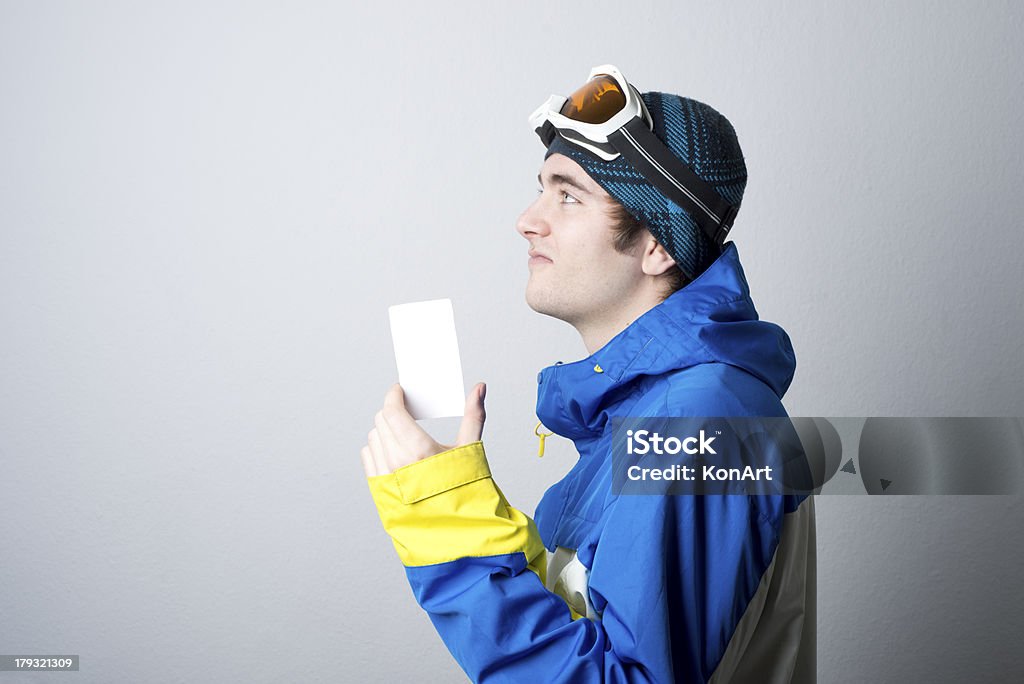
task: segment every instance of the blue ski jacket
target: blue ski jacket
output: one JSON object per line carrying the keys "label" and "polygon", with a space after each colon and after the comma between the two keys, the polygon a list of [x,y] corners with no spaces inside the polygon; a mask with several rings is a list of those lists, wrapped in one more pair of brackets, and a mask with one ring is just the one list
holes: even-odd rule
{"label": "blue ski jacket", "polygon": [[796,361],[788,336],[779,326],[758,319],[734,243],[727,243],[721,256],[696,279],[641,316],[594,354],[579,362],[550,366],[539,373],[537,415],[547,428],[573,441],[581,457],[567,475],[544,494],[533,519],[511,506],[492,479],[482,442],[451,449],[368,481],[382,520],[404,565],[414,595],[467,675],[478,682],[812,682],[815,674],[815,567],[813,498],[802,495],[614,495],[611,485],[611,417],[618,416],[786,416],[781,400],[792,379]]}

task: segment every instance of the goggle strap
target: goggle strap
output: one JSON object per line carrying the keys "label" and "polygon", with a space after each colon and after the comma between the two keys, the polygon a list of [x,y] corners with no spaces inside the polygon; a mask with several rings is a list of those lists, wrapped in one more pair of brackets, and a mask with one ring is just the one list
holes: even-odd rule
{"label": "goggle strap", "polygon": [[557,134],[557,130],[550,120],[545,120],[541,126],[535,130],[546,148],[549,147]]}
{"label": "goggle strap", "polygon": [[609,142],[650,182],[677,205],[689,211],[704,232],[714,244],[720,246],[726,238],[738,209],[727,202],[706,182],[700,178],[674,155],[638,117],[608,136]]}

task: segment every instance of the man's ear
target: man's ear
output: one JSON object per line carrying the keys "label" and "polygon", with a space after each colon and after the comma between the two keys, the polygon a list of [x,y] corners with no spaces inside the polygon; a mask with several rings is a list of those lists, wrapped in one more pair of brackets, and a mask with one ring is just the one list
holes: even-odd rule
{"label": "man's ear", "polygon": [[644,274],[652,276],[660,276],[676,266],[675,262],[660,243],[657,242],[652,236],[644,240],[641,266]]}

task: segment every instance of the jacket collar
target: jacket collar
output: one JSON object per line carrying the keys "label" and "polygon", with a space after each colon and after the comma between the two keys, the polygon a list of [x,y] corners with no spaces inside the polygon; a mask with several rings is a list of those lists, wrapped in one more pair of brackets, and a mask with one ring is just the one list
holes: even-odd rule
{"label": "jacket collar", "polygon": [[558,363],[542,370],[538,377],[537,416],[548,429],[572,440],[600,434],[607,419],[606,411],[622,401],[642,376],[656,376],[702,363],[721,362],[740,367],[764,381],[781,398],[790,385],[795,368],[795,357],[788,335],[778,325],[758,320],[735,243],[728,242],[719,257],[697,278],[634,321],[599,350],[582,360],[566,364]]}

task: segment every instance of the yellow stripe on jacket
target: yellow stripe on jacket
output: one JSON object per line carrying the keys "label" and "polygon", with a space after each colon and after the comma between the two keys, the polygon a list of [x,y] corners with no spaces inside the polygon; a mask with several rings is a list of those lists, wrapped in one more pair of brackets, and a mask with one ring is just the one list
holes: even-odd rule
{"label": "yellow stripe on jacket", "polygon": [[405,566],[421,566],[448,562],[462,558],[524,553],[530,569],[544,582],[546,570],[546,553],[533,520],[522,512],[510,506],[492,478],[482,442],[478,442],[454,448],[400,468],[389,474],[368,478],[369,487],[385,529],[391,537],[400,558]]}

